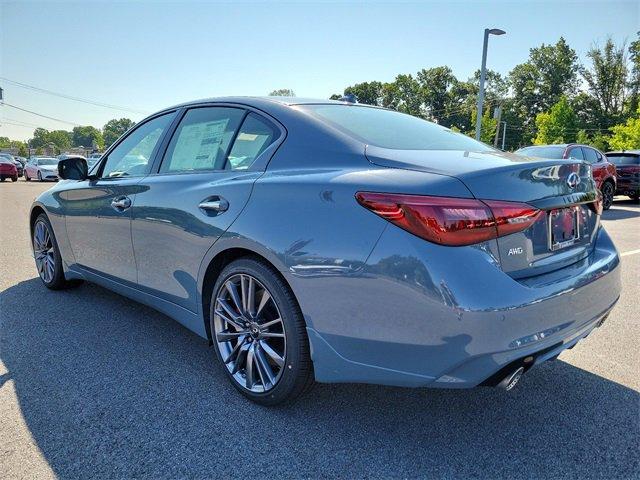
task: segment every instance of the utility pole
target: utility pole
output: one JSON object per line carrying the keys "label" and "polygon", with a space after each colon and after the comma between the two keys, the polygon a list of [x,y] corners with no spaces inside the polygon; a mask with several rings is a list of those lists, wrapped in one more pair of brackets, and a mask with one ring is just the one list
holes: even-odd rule
{"label": "utility pole", "polygon": [[497,121],[496,124],[496,128],[494,140],[494,147],[496,147],[497,148],[499,136],[501,121],[502,108],[503,107],[499,106],[494,109],[494,119],[498,120]]}
{"label": "utility pole", "polygon": [[503,126],[502,129],[502,149],[504,152],[505,148],[505,144],[506,132],[507,125],[506,121],[503,121],[501,122]]}
{"label": "utility pole", "polygon": [[489,29],[488,28],[484,30],[484,34],[482,58],[480,80],[477,104],[476,130],[475,135],[476,140],[480,141],[481,135],[482,108],[484,100],[484,86],[486,78],[486,64],[488,41],[489,35],[502,35],[506,33],[505,31],[497,28]]}

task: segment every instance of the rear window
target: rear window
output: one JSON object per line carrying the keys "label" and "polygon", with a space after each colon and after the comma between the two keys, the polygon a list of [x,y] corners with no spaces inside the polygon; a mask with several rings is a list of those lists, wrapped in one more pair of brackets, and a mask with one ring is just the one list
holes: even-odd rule
{"label": "rear window", "polygon": [[607,156],[610,162],[614,163],[616,165],[640,165],[640,156],[624,155],[608,154]]}
{"label": "rear window", "polygon": [[562,159],[565,151],[565,147],[555,146],[547,146],[545,147],[528,147],[520,149],[515,152],[517,154],[542,158],[555,159]]}
{"label": "rear window", "polygon": [[412,150],[453,150],[476,151],[492,151],[492,148],[465,135],[457,133],[431,122],[409,115],[393,111],[375,108],[352,105],[303,105],[301,109],[310,113],[324,122],[367,144],[389,149]]}

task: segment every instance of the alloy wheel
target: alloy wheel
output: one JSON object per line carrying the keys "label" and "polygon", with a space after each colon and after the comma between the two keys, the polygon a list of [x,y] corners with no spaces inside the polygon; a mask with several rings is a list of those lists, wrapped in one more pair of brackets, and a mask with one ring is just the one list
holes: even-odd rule
{"label": "alloy wheel", "polygon": [[215,297],[214,316],[214,333],[216,342],[223,361],[235,382],[245,389],[255,393],[264,393],[274,388],[283,373],[286,359],[286,341],[284,324],[274,298],[264,285],[253,276],[246,274],[236,274],[229,277],[220,287]]}
{"label": "alloy wheel", "polygon": [[603,208],[605,209],[609,209],[613,202],[614,191],[613,190],[613,185],[608,182],[603,185],[602,196],[603,194]]}
{"label": "alloy wheel", "polygon": [[38,272],[42,280],[46,283],[50,283],[53,281],[55,274],[55,266],[54,249],[52,237],[48,227],[44,222],[38,221],[35,226],[33,238],[35,259]]}

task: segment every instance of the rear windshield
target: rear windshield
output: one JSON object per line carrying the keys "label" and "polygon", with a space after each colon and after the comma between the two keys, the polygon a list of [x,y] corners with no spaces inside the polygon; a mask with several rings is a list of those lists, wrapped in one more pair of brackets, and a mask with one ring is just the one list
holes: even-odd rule
{"label": "rear windshield", "polygon": [[608,154],[607,157],[610,161],[616,165],[636,165],[640,164],[640,156],[630,155],[626,155]]}
{"label": "rear windshield", "polygon": [[547,146],[543,147],[528,147],[517,150],[515,153],[521,155],[552,159],[562,159],[565,151],[565,147],[557,146]]}
{"label": "rear windshield", "polygon": [[301,109],[307,111],[324,122],[367,144],[390,149],[413,150],[453,150],[476,151],[492,151],[492,148],[471,138],[438,125],[413,116],[389,110],[353,105],[328,105],[308,105],[300,106]]}

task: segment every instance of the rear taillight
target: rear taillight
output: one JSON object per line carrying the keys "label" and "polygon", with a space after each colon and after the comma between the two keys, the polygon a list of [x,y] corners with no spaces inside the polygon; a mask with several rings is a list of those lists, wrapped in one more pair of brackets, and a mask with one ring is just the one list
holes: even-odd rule
{"label": "rear taillight", "polygon": [[358,192],[355,197],[359,203],[376,214],[411,233],[429,241],[443,245],[456,246],[470,245],[524,230],[534,223],[543,212],[527,204],[501,201],[482,201],[475,199],[366,192]]}

